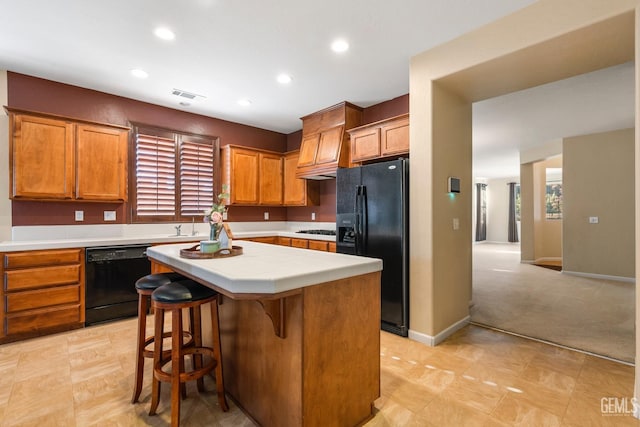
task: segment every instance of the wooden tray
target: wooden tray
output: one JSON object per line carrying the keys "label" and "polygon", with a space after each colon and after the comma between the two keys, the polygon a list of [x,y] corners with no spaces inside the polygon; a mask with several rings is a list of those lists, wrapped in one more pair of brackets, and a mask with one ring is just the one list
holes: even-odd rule
{"label": "wooden tray", "polygon": [[180,256],[184,258],[195,259],[201,259],[222,258],[236,256],[241,255],[243,251],[242,247],[233,245],[231,249],[226,248],[210,253],[204,253],[200,251],[200,243],[190,248],[180,250]]}

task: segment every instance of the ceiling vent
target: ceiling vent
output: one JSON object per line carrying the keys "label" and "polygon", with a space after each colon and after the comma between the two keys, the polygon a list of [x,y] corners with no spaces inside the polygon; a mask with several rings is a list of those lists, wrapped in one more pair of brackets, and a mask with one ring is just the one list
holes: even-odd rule
{"label": "ceiling vent", "polygon": [[204,96],[188,92],[183,90],[177,89],[173,89],[172,94],[173,95],[177,96],[191,100],[198,99],[202,99],[206,98]]}

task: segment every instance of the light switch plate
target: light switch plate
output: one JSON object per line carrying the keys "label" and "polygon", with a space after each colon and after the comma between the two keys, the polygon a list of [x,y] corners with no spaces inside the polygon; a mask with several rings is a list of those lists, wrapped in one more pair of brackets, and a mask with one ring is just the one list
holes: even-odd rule
{"label": "light switch plate", "polygon": [[453,230],[458,230],[459,228],[459,218],[453,218]]}
{"label": "light switch plate", "polygon": [[264,220],[269,220],[269,212],[264,212]]}
{"label": "light switch plate", "polygon": [[75,221],[83,221],[84,219],[84,211],[75,211]]}
{"label": "light switch plate", "polygon": [[316,220],[316,216],[315,212],[312,212],[311,215],[311,220],[314,221]]}
{"label": "light switch plate", "polygon": [[598,224],[599,222],[599,217],[589,217],[589,223],[592,224]]}
{"label": "light switch plate", "polygon": [[116,211],[104,211],[104,221],[115,221],[116,219]]}

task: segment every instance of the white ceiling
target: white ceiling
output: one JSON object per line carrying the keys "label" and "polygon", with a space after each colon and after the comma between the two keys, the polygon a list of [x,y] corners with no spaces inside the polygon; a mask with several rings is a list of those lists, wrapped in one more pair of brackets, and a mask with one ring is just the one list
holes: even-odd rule
{"label": "white ceiling", "polygon": [[473,104],[473,159],[474,177],[488,178],[519,177],[520,152],[567,137],[634,127],[634,66],[631,62],[620,65],[479,102]]}
{"label": "white ceiling", "polygon": [[[364,107],[409,93],[409,60],[413,56],[533,3],[533,0],[327,0],[319,1],[289,0],[118,0],[100,1],[72,0],[0,0],[0,68],[92,89],[186,111],[286,133],[301,129],[300,117],[345,100]],[[474,167],[478,175],[492,177],[503,163],[508,166],[503,175],[517,169],[517,150],[561,136],[580,134],[626,124],[634,109],[627,97],[630,67],[612,70],[614,77],[587,77],[569,85],[575,89],[536,89],[474,104]],[[183,99],[170,94],[174,88],[206,96],[188,107],[178,105]],[[339,56],[330,50],[329,45],[338,36],[348,40],[351,50]],[[167,42],[154,37],[153,30],[159,26],[167,26],[177,34],[175,40]],[[611,84],[618,85],[624,101],[609,100],[605,109],[604,92],[611,93]],[[277,73],[289,73],[294,79],[287,87],[275,82]],[[144,81],[131,76],[130,69],[142,68],[150,74]],[[247,108],[236,103],[245,97],[253,103]],[[566,94],[549,102],[545,96]],[[619,110],[627,114],[623,119],[613,113]],[[571,104],[572,95],[584,95]],[[590,95],[582,93],[588,87]]]}

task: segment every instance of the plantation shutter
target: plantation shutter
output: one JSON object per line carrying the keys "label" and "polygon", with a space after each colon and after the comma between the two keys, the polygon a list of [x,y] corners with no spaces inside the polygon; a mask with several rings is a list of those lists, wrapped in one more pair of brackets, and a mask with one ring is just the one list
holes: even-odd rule
{"label": "plantation shutter", "polygon": [[175,168],[176,164],[175,151],[175,141],[172,139],[142,134],[137,134],[136,143],[136,212],[138,216],[174,216],[176,211],[175,201],[176,185]]}
{"label": "plantation shutter", "polygon": [[194,216],[203,214],[204,210],[210,208],[212,204],[214,195],[213,181],[214,165],[214,148],[212,142],[199,142],[187,140],[183,137],[180,147],[180,212],[181,216]]}

